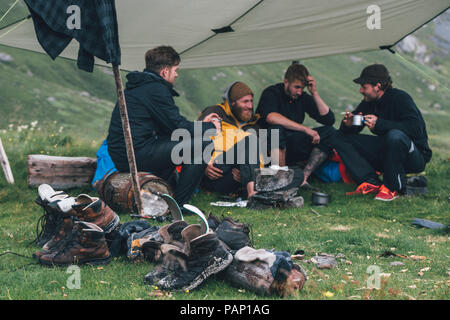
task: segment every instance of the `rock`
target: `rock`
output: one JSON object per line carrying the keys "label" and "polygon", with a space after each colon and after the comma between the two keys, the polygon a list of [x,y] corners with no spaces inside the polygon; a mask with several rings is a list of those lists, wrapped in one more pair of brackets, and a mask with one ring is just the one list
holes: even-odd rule
{"label": "rock", "polygon": [[393,261],[395,262],[391,262],[390,265],[391,266],[404,266],[404,263],[403,263],[399,261]]}
{"label": "rock", "polygon": [[318,269],[332,269],[336,267],[337,266],[337,262],[334,256],[332,255],[324,254],[322,253],[310,259],[309,261],[315,264]]}
{"label": "rock", "polygon": [[14,61],[13,57],[11,55],[4,53],[0,52],[0,61],[3,62],[10,62]]}

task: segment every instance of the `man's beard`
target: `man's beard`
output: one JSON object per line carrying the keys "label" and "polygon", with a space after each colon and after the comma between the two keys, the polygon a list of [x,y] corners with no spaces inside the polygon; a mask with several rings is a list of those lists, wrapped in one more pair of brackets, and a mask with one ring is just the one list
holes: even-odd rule
{"label": "man's beard", "polygon": [[232,112],[235,116],[240,122],[247,122],[251,120],[253,116],[253,111],[252,109],[250,113],[248,110],[237,107],[233,107],[232,110]]}

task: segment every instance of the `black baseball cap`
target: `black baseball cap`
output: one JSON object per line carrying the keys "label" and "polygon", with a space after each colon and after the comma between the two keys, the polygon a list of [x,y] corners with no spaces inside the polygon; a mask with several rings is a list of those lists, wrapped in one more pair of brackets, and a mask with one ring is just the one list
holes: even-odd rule
{"label": "black baseball cap", "polygon": [[360,77],[353,80],[356,83],[363,85],[368,83],[369,84],[375,85],[377,83],[386,83],[389,79],[390,78],[389,73],[386,67],[382,64],[374,64],[364,68],[361,73]]}

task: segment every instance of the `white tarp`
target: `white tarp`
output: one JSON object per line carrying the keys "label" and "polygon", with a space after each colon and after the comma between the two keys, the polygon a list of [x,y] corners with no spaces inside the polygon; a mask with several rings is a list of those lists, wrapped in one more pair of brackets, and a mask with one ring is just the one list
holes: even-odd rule
{"label": "white tarp", "polygon": [[[401,39],[448,8],[449,0],[380,0],[374,1],[352,0],[174,0],[116,0],[120,42],[122,53],[122,70],[141,70],[144,66],[144,55],[147,50],[158,45],[171,45],[182,54],[182,68],[188,68],[239,65],[291,60],[343,53],[377,49],[381,46],[393,45]],[[36,39],[32,21],[30,19],[12,31],[15,25],[0,31],[0,44],[42,52],[43,51]],[[78,44],[74,40],[61,56],[76,59],[78,52]],[[217,33],[211,30],[231,27],[233,32]],[[380,12],[368,10],[372,5],[377,5]],[[11,30],[3,38],[1,35]],[[61,13],[70,17],[65,11]],[[378,17],[380,29],[377,28]]]}

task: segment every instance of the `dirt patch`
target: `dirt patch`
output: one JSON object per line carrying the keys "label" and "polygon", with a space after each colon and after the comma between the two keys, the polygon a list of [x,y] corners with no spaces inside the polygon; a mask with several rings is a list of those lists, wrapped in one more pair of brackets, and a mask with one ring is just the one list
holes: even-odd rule
{"label": "dirt patch", "polygon": [[340,225],[337,225],[330,227],[330,230],[337,231],[348,231],[352,228],[349,226]]}

